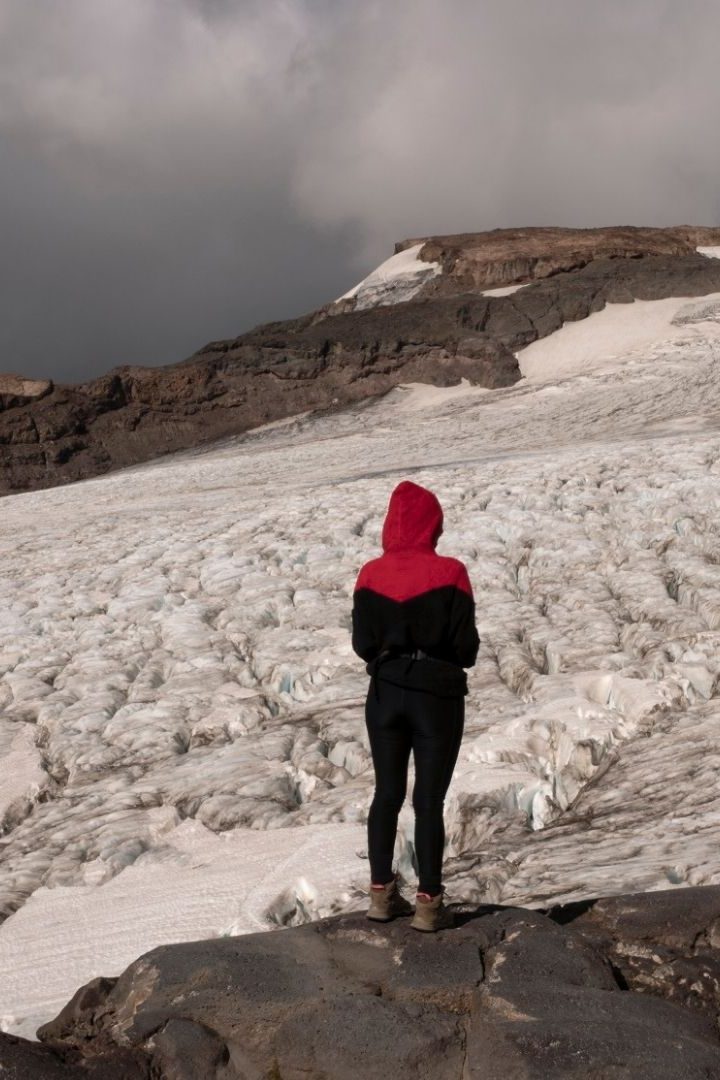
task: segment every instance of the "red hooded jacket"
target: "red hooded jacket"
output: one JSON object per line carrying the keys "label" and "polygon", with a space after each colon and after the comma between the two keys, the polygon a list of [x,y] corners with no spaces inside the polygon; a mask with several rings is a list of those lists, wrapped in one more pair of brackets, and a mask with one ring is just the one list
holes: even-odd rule
{"label": "red hooded jacket", "polygon": [[[442,531],[443,512],[435,494],[411,481],[402,481],[392,492],[382,532],[383,555],[364,564],[358,576],[354,592],[352,645],[355,652],[368,663],[368,673],[388,682],[449,696],[461,696],[468,692],[464,669],[475,664],[479,645],[472,588],[463,562],[436,554],[435,547]],[[415,659],[418,649],[424,656]]]}

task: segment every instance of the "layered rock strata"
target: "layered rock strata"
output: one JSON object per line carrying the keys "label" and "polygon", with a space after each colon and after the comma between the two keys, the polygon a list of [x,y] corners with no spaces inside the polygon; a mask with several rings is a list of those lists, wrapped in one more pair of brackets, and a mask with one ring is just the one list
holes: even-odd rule
{"label": "layered rock strata", "polygon": [[456,926],[432,936],[414,932],[405,918],[389,924],[371,924],[358,912],[284,930],[159,947],[135,961],[118,979],[96,979],[80,990],[56,1018],[38,1031],[43,1046],[0,1035],[0,1072],[10,1079],[114,1077],[178,1080],[353,1080],[360,1077],[391,1075],[397,1080],[515,1080],[606,1080],[710,1080],[720,1076],[720,978],[720,887],[701,887],[606,899],[561,907],[546,913],[515,908],[456,909]]}
{"label": "layered rock strata", "polygon": [[[263,326],[232,340],[213,342],[182,363],[160,368],[122,367],[86,384],[66,386],[14,376],[0,376],[0,493],[39,488],[89,477],[176,450],[189,448],[301,412],[339,407],[385,393],[399,383],[422,381],[445,387],[463,379],[490,388],[509,386],[521,377],[514,352],[568,322],[584,318],[609,303],[703,295],[720,290],[720,261],[698,254],[696,246],[720,244],[720,230],[683,228],[662,230],[632,229],[575,230],[533,229],[433,238],[423,241],[420,257],[440,262],[443,272],[428,280],[410,301],[355,311],[335,304],[297,320]],[[526,282],[526,287],[508,296],[484,296],[487,285]]]}
{"label": "layered rock strata", "polygon": [[483,233],[436,236],[406,240],[396,245],[396,253],[421,243],[420,259],[441,264],[442,279],[434,284],[439,292],[452,278],[455,292],[467,288],[484,289],[539,280],[581,269],[596,259],[638,259],[655,256],[682,257],[696,255],[698,247],[711,247],[720,244],[720,229],[688,226],[669,228],[627,227],[578,229],[554,228],[499,229]]}

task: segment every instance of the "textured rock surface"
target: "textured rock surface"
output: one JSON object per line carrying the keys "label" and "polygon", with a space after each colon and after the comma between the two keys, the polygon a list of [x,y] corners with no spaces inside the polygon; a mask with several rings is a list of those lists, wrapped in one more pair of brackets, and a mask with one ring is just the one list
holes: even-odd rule
{"label": "textured rock surface", "polygon": [[[150,1072],[150,1060],[145,1053],[114,1048],[108,1055],[84,1058],[80,1052],[71,1048],[50,1048],[0,1031],[0,1076],[5,1080],[146,1080],[159,1074]],[[201,1073],[185,1074],[185,1076],[194,1075],[200,1080]],[[173,1075],[168,1072],[168,1080]]]}
{"label": "textured rock surface", "polygon": [[52,391],[53,385],[51,381],[47,380],[25,378],[21,376],[10,374],[0,375],[0,409],[6,409],[16,406],[25,404],[43,397]]}
{"label": "textured rock surface", "polygon": [[[627,227],[591,228],[590,229],[550,228],[499,229],[484,233],[470,233],[409,239],[395,246],[397,252],[422,242],[421,257],[423,261],[440,262],[445,283],[451,278],[455,279],[455,292],[468,286],[482,289],[542,279],[580,269],[595,259],[635,259],[650,256],[694,256],[698,247],[720,245],[720,229],[685,226],[670,228]],[[442,287],[440,279],[434,286]]]}
{"label": "textured rock surface", "polygon": [[282,931],[159,947],[135,961],[119,979],[98,979],[79,991],[57,1018],[39,1030],[43,1047],[7,1036],[0,1043],[0,1065],[11,1077],[152,1076],[171,1080],[272,1078],[276,1080],[327,1080],[386,1075],[437,1080],[529,1078],[704,1080],[720,1077],[717,982],[720,888],[706,886],[563,906],[547,914],[512,908],[457,909],[455,928],[432,935],[417,934],[404,918],[387,925],[368,923],[362,914],[344,915]]}
{"label": "textured rock surface", "polygon": [[[556,330],[563,322],[580,319],[612,302],[701,295],[720,290],[720,261],[696,254],[695,246],[720,244],[720,229],[620,229],[594,230],[528,229],[427,239],[421,257],[439,261],[444,269],[409,302],[354,312],[336,304],[294,321],[263,326],[234,340],[211,343],[186,362],[162,368],[121,367],[85,385],[65,386],[13,376],[0,376],[0,493],[37,488],[79,479],[226,436],[300,412],[338,407],[383,393],[399,383],[421,381],[450,386],[463,378],[490,388],[509,386],[520,377],[514,351]],[[522,281],[531,284],[506,298],[482,296],[483,287]]]}

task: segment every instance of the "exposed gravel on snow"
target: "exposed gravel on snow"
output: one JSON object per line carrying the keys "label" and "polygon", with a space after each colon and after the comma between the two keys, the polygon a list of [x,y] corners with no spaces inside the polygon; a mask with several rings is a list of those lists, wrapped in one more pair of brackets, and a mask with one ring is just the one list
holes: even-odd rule
{"label": "exposed gravel on snow", "polygon": [[[144,949],[161,942],[274,925],[358,904],[367,876],[364,827],[373,782],[362,711],[367,678],[349,643],[351,593],[359,565],[376,553],[389,491],[406,475],[436,490],[447,512],[440,549],[466,560],[475,590],[482,647],[470,680],[466,734],[448,801],[448,888],[451,896],[540,904],[567,897],[720,881],[714,843],[720,810],[717,689],[720,672],[720,302],[710,299],[616,306],[590,318],[555,335],[558,353],[511,390],[398,388],[373,405],[315,418],[304,417],[211,447],[77,485],[3,499],[0,532],[0,853],[0,968],[0,1017],[7,1028],[30,1035],[90,976],[117,972]],[[411,883],[411,812],[406,805],[397,849]],[[600,363],[609,342],[620,351],[623,319],[630,345],[619,363]],[[576,332],[577,368],[561,356],[567,331]],[[635,321],[642,310],[655,336],[636,338]]]}

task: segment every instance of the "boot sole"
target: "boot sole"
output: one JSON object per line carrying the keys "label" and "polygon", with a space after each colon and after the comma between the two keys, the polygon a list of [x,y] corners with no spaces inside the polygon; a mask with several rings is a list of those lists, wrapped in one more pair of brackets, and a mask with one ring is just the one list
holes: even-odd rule
{"label": "boot sole", "polygon": [[408,911],[401,911],[403,910],[393,912],[386,916],[372,915],[366,913],[366,918],[371,921],[386,922],[391,921],[396,918],[406,918],[413,914],[412,910]]}
{"label": "boot sole", "polygon": [[412,928],[421,932],[429,933],[433,933],[441,930],[454,928],[454,920],[451,922],[441,922],[435,926],[430,926],[419,923],[413,920],[410,924]]}

